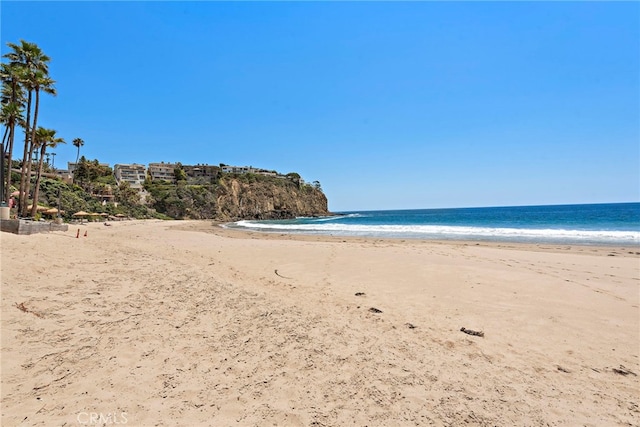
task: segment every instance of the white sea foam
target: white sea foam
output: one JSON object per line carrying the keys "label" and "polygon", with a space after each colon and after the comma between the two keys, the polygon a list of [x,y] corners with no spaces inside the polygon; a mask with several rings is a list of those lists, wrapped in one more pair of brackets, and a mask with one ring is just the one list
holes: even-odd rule
{"label": "white sea foam", "polygon": [[[361,215],[359,214],[348,214],[350,215],[338,216],[314,217],[313,216],[313,221],[316,222],[324,222],[335,221],[340,220],[346,218],[352,218],[361,217]],[[303,217],[301,218],[305,219],[307,218]]]}
{"label": "white sea foam", "polygon": [[296,223],[279,223],[244,221],[238,221],[231,226],[265,231],[322,234],[383,237],[431,238],[438,239],[476,239],[524,241],[547,241],[570,242],[627,244],[640,245],[640,232],[632,231],[549,229],[476,227],[464,226],[414,225],[377,225],[347,224],[316,221],[312,224]]}

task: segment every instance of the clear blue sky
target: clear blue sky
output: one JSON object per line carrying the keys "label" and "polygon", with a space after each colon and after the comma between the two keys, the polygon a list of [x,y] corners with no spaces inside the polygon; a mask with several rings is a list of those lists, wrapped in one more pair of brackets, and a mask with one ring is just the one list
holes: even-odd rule
{"label": "clear blue sky", "polygon": [[169,162],[245,165],[301,174],[307,181],[320,180],[332,211],[640,201],[640,4],[636,2],[52,2],[4,2],[0,3],[2,54],[7,52],[6,42],[35,41],[51,57],[50,74],[57,82],[58,97],[43,98],[39,125],[55,129],[69,144],[56,150],[56,167],[76,159],[72,139],[80,136],[86,143],[80,154],[111,164]]}

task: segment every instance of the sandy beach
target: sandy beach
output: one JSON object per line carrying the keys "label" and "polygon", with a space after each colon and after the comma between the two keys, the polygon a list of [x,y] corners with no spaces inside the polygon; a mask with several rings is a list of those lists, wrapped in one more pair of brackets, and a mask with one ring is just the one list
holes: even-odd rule
{"label": "sandy beach", "polygon": [[121,221],[108,226],[98,223],[70,226],[69,231],[27,236],[1,234],[1,426],[65,425],[204,426],[640,426],[640,248],[502,244],[271,235],[225,230],[207,221]]}

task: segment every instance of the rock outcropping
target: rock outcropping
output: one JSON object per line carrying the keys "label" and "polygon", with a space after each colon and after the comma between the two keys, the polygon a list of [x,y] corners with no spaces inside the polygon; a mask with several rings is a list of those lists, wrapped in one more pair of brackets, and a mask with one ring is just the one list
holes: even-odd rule
{"label": "rock outcropping", "polygon": [[327,198],[321,190],[309,185],[299,185],[288,180],[263,180],[251,182],[237,178],[227,178],[220,180],[217,195],[217,212],[216,219],[224,221],[243,219],[287,219],[299,216],[321,216],[329,214]]}

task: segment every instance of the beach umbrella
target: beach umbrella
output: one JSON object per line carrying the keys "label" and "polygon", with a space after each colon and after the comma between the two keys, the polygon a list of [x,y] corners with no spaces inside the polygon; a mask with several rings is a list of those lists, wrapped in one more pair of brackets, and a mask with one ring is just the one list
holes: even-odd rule
{"label": "beach umbrella", "polygon": [[100,214],[95,212],[91,212],[93,213],[89,213],[88,215],[90,218],[88,219],[92,222],[96,221]]}
{"label": "beach umbrella", "polygon": [[83,222],[85,217],[89,215],[90,214],[84,211],[80,211],[75,213],[72,216],[76,218],[80,218],[81,220],[81,225]]}
{"label": "beach umbrella", "polygon": [[[41,206],[42,205],[37,205],[36,211],[39,212],[41,212],[45,211],[49,209],[49,207]],[[34,205],[30,205],[26,208],[29,210],[31,210],[33,206]]]}
{"label": "beach umbrella", "polygon": [[59,211],[57,208],[51,208],[44,211],[42,212],[45,214],[52,214],[50,215],[61,213],[61,214],[65,212],[62,210]]}

